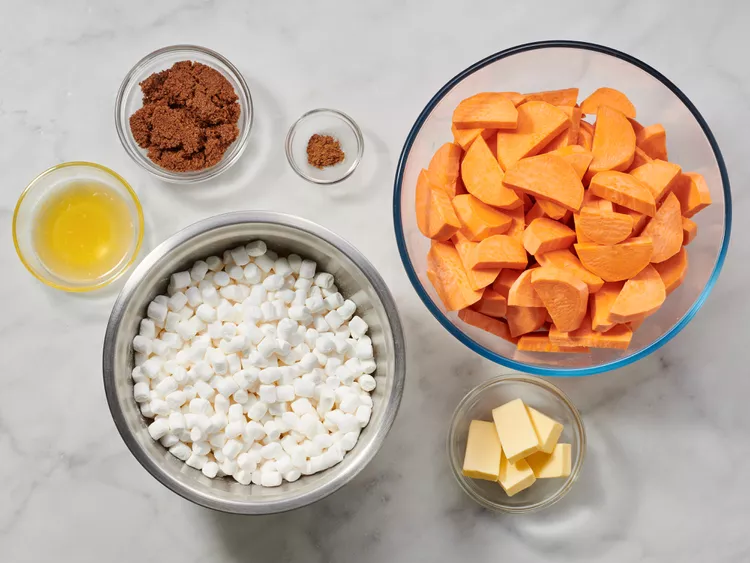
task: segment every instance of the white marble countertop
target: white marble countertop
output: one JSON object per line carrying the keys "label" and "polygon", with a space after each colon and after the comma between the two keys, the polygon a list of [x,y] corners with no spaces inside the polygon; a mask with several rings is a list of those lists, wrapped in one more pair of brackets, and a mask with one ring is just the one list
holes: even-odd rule
{"label": "white marble countertop", "polygon": [[[0,19],[0,121],[2,186],[0,190],[2,374],[0,378],[0,561],[12,563],[51,561],[165,562],[303,561],[307,562],[497,560],[580,562],[736,562],[750,560],[750,412],[744,399],[750,389],[746,360],[750,302],[743,292],[750,283],[747,185],[750,181],[747,131],[750,126],[749,4],[741,2],[588,2],[575,12],[571,3],[435,2],[224,2],[192,0],[108,2],[8,2]],[[449,472],[443,447],[447,414],[473,385],[501,371],[460,345],[432,318],[411,287],[398,258],[391,220],[392,181],[398,155],[413,120],[433,93],[451,76],[480,58],[515,44],[548,38],[571,38],[608,44],[649,62],[679,85],[705,116],[721,146],[734,188],[735,229],[728,259],[716,288],[693,322],[661,351],[629,368],[595,377],[557,381],[582,410],[589,436],[589,454],[579,483],[563,501],[547,511],[527,516],[499,516],[482,510],[460,491]],[[104,327],[115,296],[112,291],[88,297],[58,293],[34,281],[16,258],[10,238],[12,209],[23,186],[41,170],[59,162],[82,159],[100,162],[123,174],[139,193],[147,215],[147,250],[180,228],[209,215],[242,208],[268,208],[298,214],[331,228],[357,245],[379,269],[399,302],[409,348],[408,378],[400,414],[380,454],[352,483],[320,503],[291,513],[267,517],[238,517],[211,512],[179,498],[150,477],[127,451],[110,418],[101,383],[100,358]],[[115,93],[126,71],[142,56],[158,47],[181,42],[201,44],[223,53],[243,71],[255,98],[256,124],[243,159],[217,183],[192,187],[161,185],[128,158],[117,139],[112,118]],[[341,108],[359,121],[367,141],[364,161],[349,182],[321,190],[297,178],[285,161],[282,141],[290,124],[305,110],[323,106]]]}

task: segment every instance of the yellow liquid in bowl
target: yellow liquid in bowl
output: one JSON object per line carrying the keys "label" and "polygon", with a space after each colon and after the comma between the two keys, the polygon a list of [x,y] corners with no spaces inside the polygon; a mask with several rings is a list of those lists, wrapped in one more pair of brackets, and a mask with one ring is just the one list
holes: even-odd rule
{"label": "yellow liquid in bowl", "polygon": [[73,282],[91,282],[101,279],[111,272],[127,258],[134,242],[135,229],[127,202],[113,189],[102,183],[88,180],[71,182],[57,190],[40,203],[34,221],[33,242],[34,250],[45,268],[57,277]]}

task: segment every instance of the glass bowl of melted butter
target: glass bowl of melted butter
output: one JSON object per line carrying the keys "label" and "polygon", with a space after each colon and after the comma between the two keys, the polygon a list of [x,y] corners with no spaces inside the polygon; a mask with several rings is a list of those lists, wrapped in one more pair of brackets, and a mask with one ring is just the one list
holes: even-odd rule
{"label": "glass bowl of melted butter", "polygon": [[50,168],[35,178],[22,193],[16,206],[13,219],[13,240],[19,257],[25,266],[37,279],[54,288],[72,292],[86,292],[106,286],[125,272],[134,261],[141,246],[143,234],[143,217],[141,205],[134,191],[122,177],[106,167],[91,162],[68,162]]}

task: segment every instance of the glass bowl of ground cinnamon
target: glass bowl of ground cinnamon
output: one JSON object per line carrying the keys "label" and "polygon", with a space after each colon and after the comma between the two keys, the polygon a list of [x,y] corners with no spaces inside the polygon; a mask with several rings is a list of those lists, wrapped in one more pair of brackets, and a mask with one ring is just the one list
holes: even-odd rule
{"label": "glass bowl of ground cinnamon", "polygon": [[237,68],[220,54],[202,47],[189,45],[176,45],[157,50],[140,60],[125,77],[117,95],[115,113],[117,132],[125,150],[139,165],[163,180],[178,183],[194,183],[216,177],[236,162],[246,147],[253,120],[252,98],[246,82]]}
{"label": "glass bowl of ground cinnamon", "polygon": [[351,175],[359,164],[363,153],[364,143],[361,131],[357,125],[348,115],[334,109],[316,109],[303,114],[290,128],[286,140],[286,156],[293,170],[301,177],[308,181],[318,184],[332,184],[342,181]]}

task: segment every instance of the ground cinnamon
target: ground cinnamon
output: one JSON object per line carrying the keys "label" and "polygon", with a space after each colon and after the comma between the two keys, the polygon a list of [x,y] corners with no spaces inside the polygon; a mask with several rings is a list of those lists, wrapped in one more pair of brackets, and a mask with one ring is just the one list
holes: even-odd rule
{"label": "ground cinnamon", "polygon": [[331,166],[343,161],[345,157],[345,153],[341,149],[339,141],[330,135],[313,134],[310,138],[307,145],[307,152],[308,164],[320,169]]}
{"label": "ground cinnamon", "polygon": [[176,62],[170,69],[153,74],[140,83],[143,94],[143,106],[130,117],[130,125],[133,136],[138,145],[148,151],[147,157],[161,167],[174,172],[198,171],[217,164],[228,148],[239,136],[238,122],[241,111],[237,94],[227,79],[219,71],[200,63],[189,61]]}

